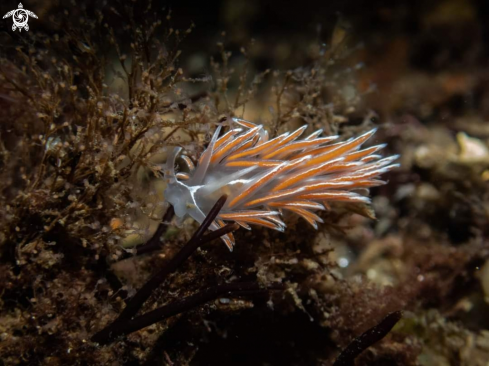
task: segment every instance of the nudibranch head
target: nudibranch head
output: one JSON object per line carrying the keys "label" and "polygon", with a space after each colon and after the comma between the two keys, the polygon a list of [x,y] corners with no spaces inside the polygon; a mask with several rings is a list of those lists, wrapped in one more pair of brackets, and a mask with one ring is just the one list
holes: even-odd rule
{"label": "nudibranch head", "polygon": [[[358,193],[359,189],[382,185],[387,182],[378,179],[380,175],[398,166],[392,163],[399,157],[396,155],[384,158],[376,153],[385,146],[384,144],[361,149],[362,144],[374,134],[375,129],[349,140],[331,144],[338,136],[320,137],[321,129],[299,141],[307,125],[291,133],[286,133],[272,139],[268,139],[268,133],[263,127],[241,119],[233,118],[233,124],[228,131],[219,137],[222,126],[218,126],[209,144],[196,165],[185,155],[180,155],[188,167],[190,173],[176,173],[174,167],[182,148],[176,147],[169,155],[163,172],[168,185],[164,192],[165,200],[174,206],[176,216],[183,220],[188,215],[201,224],[213,205],[222,194],[228,194],[228,200],[211,226],[211,230],[216,230],[232,220],[249,230],[250,224],[259,225],[284,232],[285,224],[281,218],[282,211],[287,210],[296,213],[317,229],[317,223],[324,222],[314,211],[324,210],[328,203],[336,201],[369,203],[371,199]],[[231,251],[235,242],[232,233],[221,237]]]}

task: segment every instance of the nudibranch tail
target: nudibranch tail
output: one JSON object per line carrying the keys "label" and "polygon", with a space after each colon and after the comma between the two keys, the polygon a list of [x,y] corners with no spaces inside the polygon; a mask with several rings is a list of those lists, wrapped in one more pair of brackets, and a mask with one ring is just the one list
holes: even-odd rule
{"label": "nudibranch tail", "polygon": [[[286,226],[281,217],[283,211],[293,212],[317,229],[317,223],[324,222],[315,212],[327,209],[330,202],[345,202],[370,203],[370,198],[359,193],[364,189],[386,184],[379,176],[399,166],[395,162],[397,155],[384,158],[376,153],[387,145],[382,144],[361,149],[362,145],[376,132],[375,128],[355,138],[331,144],[339,136],[319,137],[323,131],[319,130],[300,140],[307,126],[302,127],[291,133],[285,133],[270,140],[264,127],[242,119],[232,118],[233,123],[239,127],[230,129],[220,137],[221,126],[217,127],[211,141],[195,166],[188,156],[180,155],[190,171],[175,173],[174,165],[181,148],[176,148],[169,156],[163,173],[168,182],[164,198],[174,206],[176,215],[182,219],[189,216],[201,223],[216,200],[223,194],[227,194],[229,198],[210,228],[216,230],[232,220],[249,231],[251,225],[258,225],[284,232]],[[228,233],[221,238],[231,251],[234,245],[234,236]]]}

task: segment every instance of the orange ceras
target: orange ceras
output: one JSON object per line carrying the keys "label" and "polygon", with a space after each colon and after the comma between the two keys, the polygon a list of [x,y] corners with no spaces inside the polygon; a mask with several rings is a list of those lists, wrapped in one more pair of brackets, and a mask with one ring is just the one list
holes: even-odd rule
{"label": "orange ceras", "polygon": [[[286,133],[269,140],[267,131],[261,126],[239,118],[232,118],[232,127],[223,136],[219,137],[222,126],[218,126],[208,146],[195,166],[189,157],[181,155],[190,173],[175,173],[175,161],[181,150],[179,146],[170,153],[164,168],[164,176],[168,184],[164,192],[165,200],[174,206],[176,216],[182,219],[188,216],[202,223],[213,204],[223,193],[230,197],[209,229],[216,230],[224,226],[226,221],[232,221],[249,230],[249,224],[258,225],[281,231],[287,227],[281,218],[282,210],[288,210],[300,216],[317,229],[317,222],[324,222],[314,211],[323,210],[333,201],[369,203],[370,198],[360,194],[358,190],[386,184],[379,176],[400,165],[393,163],[399,155],[384,158],[376,153],[383,148],[383,144],[361,149],[362,144],[375,133],[375,129],[355,138],[332,144],[339,136],[319,137],[323,131],[319,130],[299,141],[307,125],[291,133]],[[232,233],[221,237],[231,251],[235,242]]]}

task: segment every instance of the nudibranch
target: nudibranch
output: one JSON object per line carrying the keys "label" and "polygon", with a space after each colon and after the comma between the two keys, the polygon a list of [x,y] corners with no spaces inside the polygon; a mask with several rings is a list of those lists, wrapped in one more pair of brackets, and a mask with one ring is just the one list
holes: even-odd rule
{"label": "nudibranch", "polygon": [[[331,144],[338,136],[321,137],[321,129],[304,138],[299,139],[308,126],[304,126],[291,133],[287,132],[270,140],[264,127],[242,119],[232,118],[229,130],[220,137],[221,125],[217,127],[209,144],[196,164],[186,155],[180,155],[182,147],[176,147],[170,152],[163,170],[167,186],[164,192],[165,200],[174,206],[176,216],[182,220],[189,216],[201,224],[218,198],[224,194],[228,194],[228,200],[209,229],[217,230],[231,220],[249,230],[251,225],[259,225],[283,232],[286,226],[281,217],[283,211],[288,210],[300,216],[315,228],[324,221],[314,212],[327,209],[329,201],[370,203],[370,198],[360,194],[359,190],[386,184],[379,176],[400,165],[392,163],[397,159],[397,155],[382,158],[377,152],[386,146],[382,144],[361,149],[362,144],[375,133],[375,129],[357,137]],[[176,159],[179,155],[188,167],[189,173],[175,171]],[[234,238],[231,233],[221,237],[231,251],[234,245]]]}

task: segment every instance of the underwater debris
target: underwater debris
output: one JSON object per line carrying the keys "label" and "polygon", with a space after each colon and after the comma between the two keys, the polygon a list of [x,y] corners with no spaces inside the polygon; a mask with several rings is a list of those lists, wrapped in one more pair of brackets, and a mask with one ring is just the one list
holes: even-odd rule
{"label": "underwater debris", "polygon": [[[302,140],[297,140],[308,126],[302,127],[291,133],[285,133],[273,139],[268,140],[268,132],[261,126],[233,117],[231,121],[241,127],[233,128],[220,137],[221,125],[217,128],[208,147],[195,166],[188,156],[181,156],[191,173],[175,172],[175,161],[182,148],[176,147],[169,156],[163,173],[168,185],[164,193],[166,200],[174,206],[176,216],[182,219],[189,216],[201,223],[215,198],[224,193],[229,195],[230,199],[210,227],[214,231],[223,226],[225,221],[234,221],[249,230],[249,224],[259,225],[283,232],[286,226],[280,217],[282,209],[296,213],[317,229],[317,222],[324,222],[314,211],[329,207],[328,203],[334,201],[369,203],[370,199],[354,191],[386,184],[377,177],[400,165],[391,163],[397,159],[397,155],[383,158],[375,153],[386,146],[382,144],[359,150],[361,145],[375,133],[375,129],[355,138],[328,145],[339,136],[318,137],[323,131],[318,130]],[[232,233],[221,237],[231,251],[235,243]]]}

